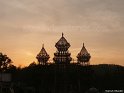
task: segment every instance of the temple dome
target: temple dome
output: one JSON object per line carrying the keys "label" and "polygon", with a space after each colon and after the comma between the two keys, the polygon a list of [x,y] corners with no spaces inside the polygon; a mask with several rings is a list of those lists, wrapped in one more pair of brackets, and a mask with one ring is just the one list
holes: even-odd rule
{"label": "temple dome", "polygon": [[39,63],[42,64],[46,64],[49,58],[50,58],[44,47],[44,45],[43,45],[41,50],[37,56],[36,58],[37,58]]}
{"label": "temple dome", "polygon": [[88,63],[91,57],[84,45],[84,44],[83,42],[83,46],[81,50],[78,54],[77,56],[78,60],[78,62]]}
{"label": "temple dome", "polygon": [[64,35],[62,32],[62,37],[60,39],[55,45],[56,48],[61,51],[61,50],[65,49],[63,50],[67,50],[70,46],[70,45],[67,41],[63,35]]}
{"label": "temple dome", "polygon": [[44,56],[48,56],[48,55],[44,47],[43,46],[39,54],[37,55]]}
{"label": "temple dome", "polygon": [[84,45],[84,44],[83,42],[83,46],[79,54],[78,55],[80,56],[85,55],[89,55],[88,51],[87,50]]}

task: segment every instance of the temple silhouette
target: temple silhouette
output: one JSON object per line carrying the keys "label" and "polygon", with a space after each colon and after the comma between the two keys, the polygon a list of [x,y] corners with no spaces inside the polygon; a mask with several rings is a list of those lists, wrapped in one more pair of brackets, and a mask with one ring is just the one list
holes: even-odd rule
{"label": "temple silhouette", "polygon": [[[113,90],[118,89],[119,92],[120,90],[120,93],[123,93],[124,85],[124,66],[106,64],[92,65],[90,63],[91,54],[88,52],[83,42],[83,45],[81,49],[77,55],[77,60],[73,62],[73,57],[72,59],[71,54],[69,51],[69,47],[72,46],[68,42],[64,36],[63,32],[61,37],[55,45],[57,49],[54,55],[52,64],[49,60],[50,56],[46,50],[43,43],[41,50],[37,55],[36,58],[38,62],[38,64],[34,62],[29,65],[29,66],[22,68],[18,68],[14,67],[8,68],[6,72],[0,74],[0,93],[108,93],[108,90]],[[3,80],[8,79],[5,81]],[[7,77],[9,78],[4,78]]]}
{"label": "temple silhouette", "polygon": [[[47,92],[56,93],[64,93],[73,92],[75,93],[80,92],[90,86],[86,86],[89,84],[90,80],[90,78],[88,77],[83,77],[83,82],[86,79],[86,80],[87,81],[82,83],[87,87],[83,88],[80,86],[82,86],[80,74],[82,73],[84,75],[89,75],[90,77],[90,73],[92,73],[89,66],[90,66],[90,62],[89,62],[91,57],[86,48],[84,44],[84,42],[81,50],[78,54],[77,52],[77,58],[76,62],[73,62],[71,55],[71,53],[69,51],[70,46],[71,46],[69,42],[68,42],[64,36],[63,32],[62,35],[60,39],[59,39],[57,43],[55,43],[56,51],[54,54],[53,61],[53,63],[49,63],[49,59],[50,57],[46,50],[45,50],[44,45],[43,43],[41,51],[38,53],[36,57],[38,61],[39,65],[41,65],[41,68],[47,71],[46,73],[44,72],[40,72],[44,75],[45,73],[45,76],[43,76],[47,78],[48,79],[43,79],[42,83],[43,81],[44,83],[40,85],[44,87],[43,88],[42,92],[47,91]],[[46,83],[48,83],[49,89],[46,84]],[[50,75],[46,75],[48,73],[50,73]],[[50,80],[52,81],[49,81]]]}
{"label": "temple silhouette", "polygon": [[[59,40],[55,45],[55,46],[57,49],[57,50],[54,54],[53,62],[56,64],[70,64],[72,60],[71,55],[72,54],[68,52],[70,51],[68,50],[71,45],[70,46],[70,42],[69,44],[68,42],[64,36],[63,32],[62,35],[62,36]],[[76,64],[82,65],[85,66],[90,64],[89,60],[90,60],[91,57],[84,45],[84,44],[83,42],[83,46],[80,52],[79,52],[77,56],[77,60]],[[48,53],[46,51],[44,47],[44,43],[40,52],[37,56],[38,57],[36,57],[39,63],[40,64],[44,65],[48,64],[48,61],[50,57]]]}

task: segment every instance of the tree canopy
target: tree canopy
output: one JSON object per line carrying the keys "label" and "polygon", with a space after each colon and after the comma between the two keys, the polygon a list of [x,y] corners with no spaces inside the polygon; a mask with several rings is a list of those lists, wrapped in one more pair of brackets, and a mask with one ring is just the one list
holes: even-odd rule
{"label": "tree canopy", "polygon": [[11,65],[12,61],[6,54],[0,53],[0,71],[3,72],[7,70],[10,65]]}

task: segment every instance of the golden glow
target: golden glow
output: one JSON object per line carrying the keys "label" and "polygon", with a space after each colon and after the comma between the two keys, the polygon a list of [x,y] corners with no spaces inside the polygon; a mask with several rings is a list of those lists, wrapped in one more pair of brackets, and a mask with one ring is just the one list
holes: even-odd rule
{"label": "golden glow", "polygon": [[37,61],[35,57],[39,52],[41,48],[43,43],[44,43],[47,51],[50,55],[50,61],[53,57],[53,54],[56,50],[54,46],[61,36],[62,31],[64,33],[65,37],[71,45],[70,52],[72,53],[72,57],[76,60],[76,56],[82,47],[82,43],[84,42],[87,49],[90,53],[92,57],[91,60],[91,64],[107,63],[113,64],[117,64],[124,65],[124,42],[124,15],[124,0],[104,0],[106,1],[100,0],[70,0],[69,2],[66,0],[36,0],[38,1],[32,0],[11,0],[11,2],[8,0],[0,0],[0,51],[8,55],[13,61],[15,65],[23,65],[21,66],[29,65],[32,61]]}

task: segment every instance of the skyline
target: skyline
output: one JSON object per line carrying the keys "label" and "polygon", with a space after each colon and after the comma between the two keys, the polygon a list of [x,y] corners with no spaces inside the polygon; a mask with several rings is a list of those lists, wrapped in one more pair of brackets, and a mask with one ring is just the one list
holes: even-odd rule
{"label": "skyline", "polygon": [[22,1],[12,0],[10,3],[9,0],[0,0],[0,50],[3,54],[7,54],[12,60],[14,65],[19,65],[26,66],[36,60],[36,56],[40,51],[43,43],[46,50],[50,56],[50,61],[53,57],[53,53],[56,51],[55,44],[60,38],[63,31],[64,36],[71,45],[69,49],[72,58],[76,59],[77,54],[79,53],[83,45],[83,41],[85,44],[85,46],[90,54],[91,54],[91,58],[90,63],[93,64],[115,64],[124,65],[124,42],[123,44],[124,38],[124,10],[123,12],[124,6],[124,1],[122,0],[76,0],[78,1],[72,0],[52,0],[54,1],[48,0],[45,1],[41,0],[33,1],[35,0],[20,0]]}

